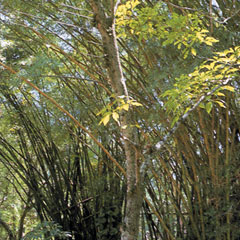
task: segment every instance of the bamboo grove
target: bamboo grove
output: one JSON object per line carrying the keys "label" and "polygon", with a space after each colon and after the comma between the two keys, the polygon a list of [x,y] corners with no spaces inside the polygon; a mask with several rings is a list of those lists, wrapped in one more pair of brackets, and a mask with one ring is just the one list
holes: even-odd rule
{"label": "bamboo grove", "polygon": [[[0,5],[0,66],[0,165],[1,169],[0,178],[0,238],[13,240],[28,239],[117,240],[181,239],[192,240],[234,240],[240,238],[239,224],[240,220],[240,121],[239,68],[240,64],[239,29],[240,1],[141,0],[124,1],[104,0],[79,1],[75,0],[44,1],[32,0],[1,0]],[[19,210],[8,210],[14,205]]]}

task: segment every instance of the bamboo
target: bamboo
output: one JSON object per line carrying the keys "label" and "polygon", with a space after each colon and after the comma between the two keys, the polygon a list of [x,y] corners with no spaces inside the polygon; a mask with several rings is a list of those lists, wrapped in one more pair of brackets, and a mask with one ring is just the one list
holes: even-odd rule
{"label": "bamboo", "polygon": [[[104,146],[95,138],[93,134],[82,125],[81,125],[79,121],[76,120],[67,110],[62,107],[51,97],[43,92],[36,86],[34,84],[24,77],[21,76],[20,79],[33,88],[58,108],[61,112],[65,113],[68,117],[72,119],[74,123],[90,136],[93,140],[106,154],[109,158],[119,169],[122,173],[123,175],[127,175],[125,171],[120,165],[117,161],[118,160],[114,159]],[[13,74],[17,74],[17,72],[10,67],[0,62],[0,66],[1,64],[2,66]]]}
{"label": "bamboo", "polygon": [[230,184],[229,167],[229,162],[230,158],[229,149],[229,142],[230,138],[229,133],[229,126],[230,128],[229,121],[229,97],[227,97],[227,104],[225,113],[226,121],[225,127],[226,135],[226,141],[225,160],[226,178],[226,199],[227,213],[226,217],[227,219],[227,234],[226,238],[227,240],[231,240],[230,229],[230,213],[229,209],[230,205]]}

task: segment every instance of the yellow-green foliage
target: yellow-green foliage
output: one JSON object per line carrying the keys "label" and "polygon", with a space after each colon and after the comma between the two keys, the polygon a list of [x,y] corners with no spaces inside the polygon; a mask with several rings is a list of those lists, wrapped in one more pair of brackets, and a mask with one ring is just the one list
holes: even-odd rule
{"label": "yellow-green foliage", "polygon": [[129,37],[132,35],[136,36],[139,40],[149,40],[151,39],[162,40],[162,45],[165,46],[171,44],[176,45],[178,50],[182,49],[183,58],[187,58],[190,52],[193,56],[197,56],[197,51],[194,45],[205,44],[211,46],[219,40],[207,35],[209,31],[204,28],[200,17],[196,14],[192,14],[180,15],[176,13],[169,14],[164,3],[158,3],[151,7],[148,6],[139,8],[139,0],[134,1],[128,1],[124,4],[119,6],[116,16],[116,22],[118,37],[125,38]]}
{"label": "yellow-green foliage", "polygon": [[[107,125],[111,118],[111,117],[120,125],[119,119],[120,115],[120,114],[124,109],[124,111],[128,111],[131,105],[132,106],[142,106],[142,104],[132,99],[127,100],[123,99],[127,97],[123,96],[115,99],[114,101],[110,103],[104,108],[99,112],[98,111],[97,115],[101,115],[103,116],[99,124]],[[126,126],[122,126],[122,128],[126,128]]]}
{"label": "yellow-green foliage", "polygon": [[[183,114],[190,110],[193,105],[203,96],[207,96],[202,103],[198,106],[205,109],[209,113],[210,113],[214,103],[216,103],[221,107],[225,107],[224,96],[223,90],[234,91],[234,88],[231,83],[239,75],[240,53],[240,46],[228,49],[222,52],[217,52],[213,58],[206,61],[192,73],[187,75],[182,75],[176,79],[176,83],[174,84],[174,88],[166,91],[161,96],[167,99],[165,106],[168,112],[173,113],[175,117],[172,124],[174,124],[180,117]],[[217,90],[208,96],[206,95],[215,89]]]}

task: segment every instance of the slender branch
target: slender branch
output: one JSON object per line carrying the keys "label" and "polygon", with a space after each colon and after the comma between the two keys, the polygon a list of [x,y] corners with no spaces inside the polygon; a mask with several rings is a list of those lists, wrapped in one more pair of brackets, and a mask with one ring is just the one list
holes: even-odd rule
{"label": "slender branch", "polygon": [[168,4],[178,9],[183,10],[196,11],[197,11],[199,10],[187,7],[184,7],[176,5],[168,1],[167,0],[167,4]]}
{"label": "slender branch", "polygon": [[[229,17],[225,18],[223,21],[219,21],[213,16],[212,15],[212,11],[213,9],[210,9],[211,11],[210,15],[205,13],[200,10],[187,7],[180,6],[172,3],[166,0],[163,2],[165,2],[171,6],[178,9],[183,10],[196,11],[194,12],[198,11],[202,12],[200,13],[202,14],[208,18],[212,21],[222,24],[226,23],[228,21],[234,17],[239,14],[240,10],[240,9],[235,12]],[[210,6],[212,8],[212,2]],[[208,0],[211,1],[213,0]]]}
{"label": "slender branch", "polygon": [[[79,14],[65,10],[60,9],[58,10],[64,13],[71,14],[75,16],[77,16],[91,20],[93,20],[93,18],[91,17]],[[19,11],[15,11],[18,13],[22,15],[28,16],[34,18],[42,20],[46,19],[45,18],[36,16],[31,14]],[[57,22],[56,20],[55,22]]]}
{"label": "slender branch", "polygon": [[229,17],[224,19],[223,21],[219,21],[215,20],[217,22],[221,24],[224,24],[225,23],[234,17],[239,14],[240,10],[240,9],[234,13]]}
{"label": "slender branch", "polygon": [[92,14],[94,13],[90,11],[85,9],[81,9],[70,5],[67,5],[62,3],[59,5],[61,5],[65,7],[71,8],[75,10],[81,11],[85,11],[91,13]]}
{"label": "slender branch", "polygon": [[73,14],[71,15],[77,16],[91,20],[93,20],[93,18],[88,16],[83,15],[68,11],[60,9],[58,10],[64,13],[71,14]]}
{"label": "slender branch", "polygon": [[41,75],[41,77],[57,78],[72,79],[78,79],[83,81],[92,82],[97,82],[94,80],[92,80],[80,77],[72,76],[57,75]]}
{"label": "slender branch", "polygon": [[117,9],[121,1],[122,0],[117,0],[116,5],[115,3],[113,14],[114,12],[114,17],[116,15]]}

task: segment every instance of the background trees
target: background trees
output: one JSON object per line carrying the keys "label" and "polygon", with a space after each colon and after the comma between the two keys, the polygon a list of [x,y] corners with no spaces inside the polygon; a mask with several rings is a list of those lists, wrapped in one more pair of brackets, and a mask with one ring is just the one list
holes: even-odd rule
{"label": "background trees", "polygon": [[[239,203],[238,191],[239,133],[239,41],[239,1],[200,1],[126,1],[119,4],[116,14],[117,49],[114,40],[114,31],[111,27],[115,2],[109,1],[78,1],[1,1],[1,46],[1,62],[18,72],[14,75],[6,67],[1,69],[1,137],[0,160],[4,169],[1,174],[6,185],[6,179],[13,182],[10,192],[3,194],[2,199],[8,195],[7,204],[16,204],[23,211],[33,206],[40,222],[53,221],[57,223],[75,239],[118,239],[126,233],[124,217],[129,216],[127,190],[131,184],[138,183],[128,194],[134,194],[136,202],[141,202],[141,195],[145,195],[140,214],[139,239],[238,239]],[[24,222],[25,230],[18,231],[11,223],[20,222],[24,214],[20,213],[16,221],[2,213],[1,217],[14,235],[20,238],[30,229],[34,212],[29,212]],[[77,125],[55,105],[26,83],[25,78],[53,99],[77,121]],[[182,116],[190,110],[188,117],[183,120]],[[11,235],[1,224],[6,236]],[[11,199],[17,192],[19,200]],[[121,81],[125,82],[127,90],[121,85]],[[195,105],[202,96],[201,105]],[[121,62],[120,69],[113,69]]]}

